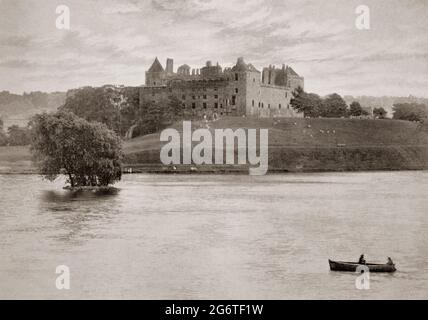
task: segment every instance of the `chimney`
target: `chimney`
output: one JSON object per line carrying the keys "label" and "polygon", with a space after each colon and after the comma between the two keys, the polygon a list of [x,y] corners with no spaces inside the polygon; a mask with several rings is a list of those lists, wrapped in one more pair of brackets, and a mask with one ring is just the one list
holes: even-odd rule
{"label": "chimney", "polygon": [[167,58],[166,65],[166,70],[167,74],[173,74],[173,59],[169,58]]}

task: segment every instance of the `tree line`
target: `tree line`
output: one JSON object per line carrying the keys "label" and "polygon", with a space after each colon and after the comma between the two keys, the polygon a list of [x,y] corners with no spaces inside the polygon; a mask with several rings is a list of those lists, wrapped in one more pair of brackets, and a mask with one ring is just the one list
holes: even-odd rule
{"label": "tree line", "polygon": [[[341,118],[358,117],[371,115],[369,111],[361,106],[359,102],[355,101],[351,103],[349,108],[345,101],[339,94],[335,93],[329,95],[323,98],[316,94],[305,92],[300,86],[293,92],[293,96],[290,102],[292,108],[306,117],[310,117]],[[382,119],[386,117],[387,112],[382,108],[373,108],[373,116]]]}
{"label": "tree line", "polygon": [[[354,101],[348,106],[342,97],[336,93],[331,94],[323,98],[316,94],[305,92],[300,86],[294,91],[290,104],[297,112],[302,113],[306,117],[344,118],[368,116],[370,112],[362,107],[359,102]],[[428,108],[426,105],[417,103],[394,103],[393,108],[392,119],[424,122],[428,117]],[[374,107],[372,110],[373,117],[379,119],[385,119],[387,115],[387,111],[382,107]]]}
{"label": "tree line", "polygon": [[428,108],[426,105],[417,103],[397,103],[393,105],[393,119],[402,120],[422,122],[427,122],[428,116]]}
{"label": "tree line", "polygon": [[183,109],[181,102],[178,98],[172,95],[156,102],[147,99],[140,101],[139,92],[139,87],[133,87],[115,88],[107,87],[87,87],[76,90],[68,96],[64,104],[59,110],[71,112],[89,121],[95,121],[106,124],[108,128],[114,131],[121,137],[125,137],[131,127],[133,127],[132,137],[153,133],[159,131],[175,121],[192,117],[191,111]]}

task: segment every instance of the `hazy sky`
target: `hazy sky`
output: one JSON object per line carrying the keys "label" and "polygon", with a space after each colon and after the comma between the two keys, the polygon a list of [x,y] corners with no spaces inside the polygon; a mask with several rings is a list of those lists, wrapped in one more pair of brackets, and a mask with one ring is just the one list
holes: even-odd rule
{"label": "hazy sky", "polygon": [[[167,57],[174,58],[174,67],[186,63],[193,67],[201,67],[207,60],[218,61],[222,67],[232,66],[238,56],[243,56],[260,70],[271,63],[279,66],[283,63],[290,65],[305,78],[306,90],[324,95],[330,93],[361,95],[412,95],[428,97],[428,0],[247,0],[119,0],[61,0],[0,0],[0,89],[18,93],[38,90],[45,91],[65,90],[86,85],[96,86],[106,84],[140,85],[144,83],[144,73],[157,55],[164,66]],[[355,27],[356,7],[363,4],[370,8],[370,30],[359,30]],[[70,9],[70,30],[56,29],[56,6],[65,3]]]}

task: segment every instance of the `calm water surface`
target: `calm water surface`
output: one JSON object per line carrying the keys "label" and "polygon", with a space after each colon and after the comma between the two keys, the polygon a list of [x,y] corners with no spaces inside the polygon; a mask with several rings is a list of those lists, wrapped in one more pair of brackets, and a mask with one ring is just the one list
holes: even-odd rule
{"label": "calm water surface", "polygon": [[[0,175],[0,298],[95,298],[206,299],[367,298],[428,298],[428,172],[384,172],[269,175],[264,177],[213,175],[126,175],[118,186],[121,190],[116,196],[72,196],[62,189],[63,181],[49,183],[34,175]],[[370,290],[356,290],[355,285],[356,274],[330,272],[327,259],[356,260],[363,251],[368,261],[383,262],[391,255],[399,270],[394,274],[371,274]],[[71,290],[58,290],[55,286],[55,267],[64,264],[71,269]]]}

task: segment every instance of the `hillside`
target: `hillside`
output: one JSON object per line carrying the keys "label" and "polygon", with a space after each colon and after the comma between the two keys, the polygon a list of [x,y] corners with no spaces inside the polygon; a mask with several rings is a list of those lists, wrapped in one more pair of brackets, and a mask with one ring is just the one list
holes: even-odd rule
{"label": "hillside", "polygon": [[33,115],[45,111],[49,112],[55,110],[65,102],[66,92],[55,92],[51,93],[39,92],[24,93],[23,95],[14,94],[7,91],[2,91],[0,94],[0,118],[2,118],[4,122],[4,127],[6,128],[14,124],[21,126],[25,126]]}
{"label": "hillside", "polygon": [[[386,120],[342,119],[292,119],[288,118],[274,119],[227,118],[208,124],[211,130],[218,128],[264,128],[269,129],[269,166],[271,171],[308,171],[375,170],[384,170],[417,169],[428,168],[428,130],[415,123],[406,121]],[[124,146],[127,165],[135,170],[170,170],[159,165],[159,154],[161,146],[159,134],[153,134],[127,141]],[[202,122],[192,122],[192,130],[207,126]],[[211,167],[201,166],[200,170],[216,170]],[[174,126],[180,131],[181,123]]]}
{"label": "hillside", "polygon": [[[269,129],[269,172],[298,171],[335,171],[428,169],[428,128],[408,121],[390,120],[342,119],[300,119],[288,118],[266,119],[226,118],[208,124],[211,130],[219,128],[264,128]],[[124,170],[132,168],[133,172],[189,172],[190,166],[178,166],[175,171],[169,166],[162,165],[159,159],[160,149],[162,145],[159,138],[161,133],[158,133],[132,139],[124,142]],[[15,172],[34,172],[31,166],[28,148],[20,147],[0,147],[0,173]],[[199,172],[248,172],[247,166],[203,166],[198,167]],[[201,121],[192,122],[192,129],[205,128],[206,124]],[[182,124],[177,122],[174,126],[180,132]]]}

